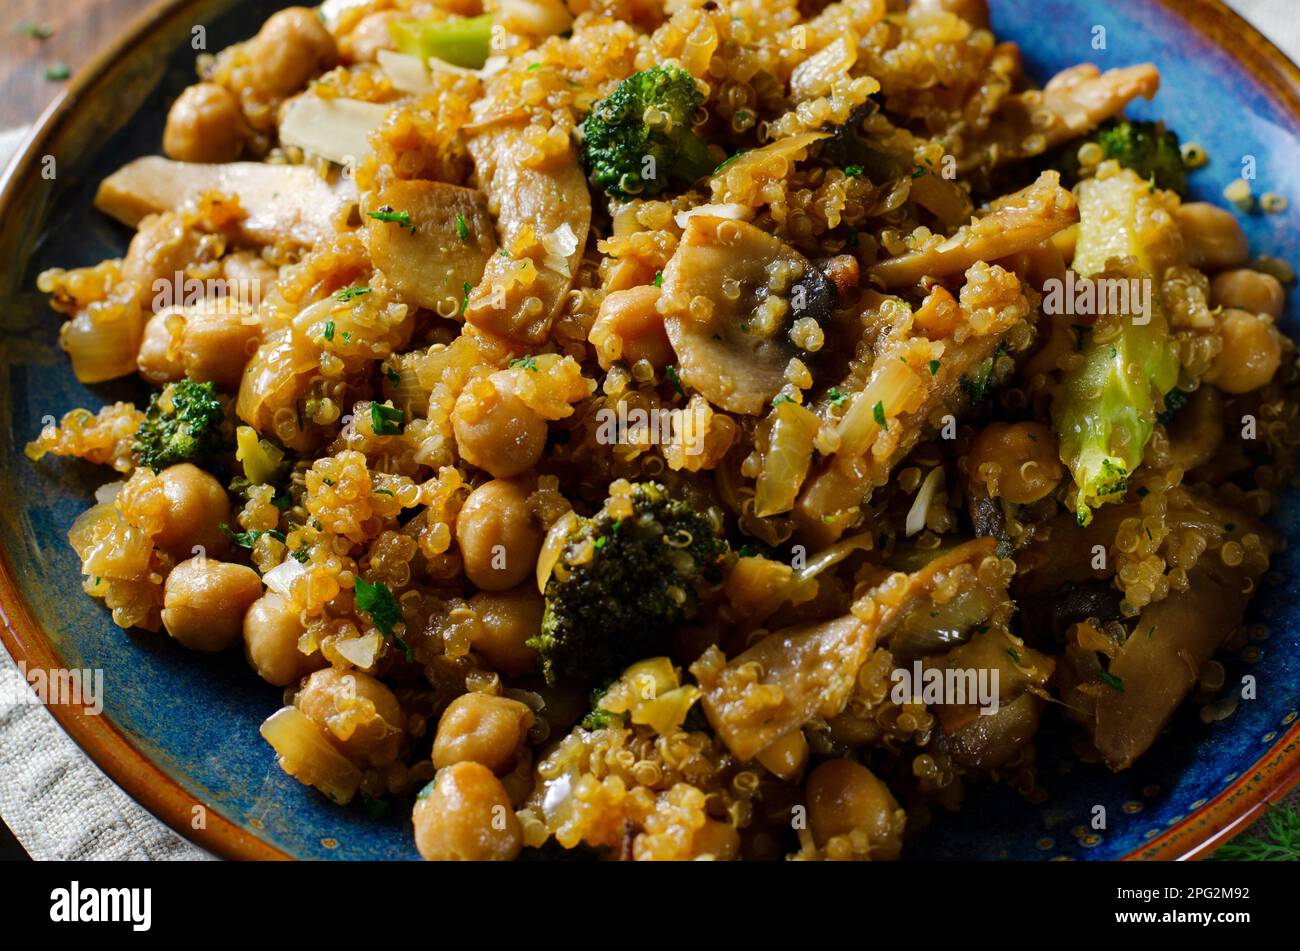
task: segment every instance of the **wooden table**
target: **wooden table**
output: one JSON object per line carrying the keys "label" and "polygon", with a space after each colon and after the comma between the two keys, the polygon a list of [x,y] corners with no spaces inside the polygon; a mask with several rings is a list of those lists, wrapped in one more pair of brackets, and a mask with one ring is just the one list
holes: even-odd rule
{"label": "wooden table", "polygon": [[[73,72],[115,39],[153,0],[3,0],[4,15],[0,33],[0,130],[33,122],[63,88],[66,81],[48,78],[46,72],[61,65]],[[26,26],[46,27],[53,31],[49,38],[39,39],[28,34]]]}

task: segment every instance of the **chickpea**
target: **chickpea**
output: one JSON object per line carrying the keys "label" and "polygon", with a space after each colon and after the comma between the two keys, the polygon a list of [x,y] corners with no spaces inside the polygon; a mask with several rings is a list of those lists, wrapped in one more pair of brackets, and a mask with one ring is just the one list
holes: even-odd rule
{"label": "chickpea", "polygon": [[540,458],[545,447],[548,431],[546,421],[510,391],[501,388],[492,380],[482,380],[463,391],[455,405],[452,415],[453,428],[459,453],[464,460],[498,478],[509,478],[532,468]]}
{"label": "chickpea", "polygon": [[202,82],[185,89],[172,105],[167,116],[163,139],[163,150],[168,157],[180,161],[203,163],[230,163],[240,156],[245,138],[246,124],[237,99],[228,89],[214,83]]}
{"label": "chickpea", "polygon": [[809,824],[816,844],[823,848],[833,838],[849,835],[858,829],[866,833],[873,859],[894,860],[901,854],[903,814],[887,787],[869,769],[849,759],[833,759],[820,764],[809,777],[806,788]]}
{"label": "chickpea", "polygon": [[302,713],[325,728],[325,735],[349,759],[361,766],[379,767],[394,763],[399,752],[404,733],[405,718],[397,698],[389,688],[374,677],[361,671],[327,668],[312,672],[293,702]]}
{"label": "chickpea", "polygon": [[469,761],[480,763],[499,775],[511,769],[535,719],[533,713],[525,704],[512,699],[475,692],[458,696],[446,709],[440,718],[432,751],[432,762],[439,768]]}
{"label": "chickpea", "polygon": [[151,383],[160,387],[183,378],[185,374],[182,360],[179,350],[179,338],[185,319],[182,312],[172,307],[155,313],[145,325],[137,361],[140,374]]}
{"label": "chickpea", "polygon": [[[608,369],[617,358],[631,366],[643,359],[649,361],[657,370],[675,362],[676,357],[664,325],[663,315],[658,312],[657,305],[661,292],[659,287],[648,285],[609,293],[601,304],[598,316],[589,334],[589,340],[596,348],[602,368]],[[617,337],[617,356],[611,347]]]}
{"label": "chickpea", "polygon": [[500,591],[514,587],[534,572],[543,537],[541,527],[527,504],[531,489],[525,482],[494,479],[475,489],[466,500],[456,521],[456,538],[463,558],[465,574],[478,588],[489,591]]}
{"label": "chickpea", "polygon": [[471,636],[472,647],[498,672],[509,675],[524,675],[537,669],[537,651],[524,642],[539,633],[544,609],[544,599],[533,584],[527,582],[507,592],[479,592],[468,601],[480,622]]}
{"label": "chickpea", "polygon": [[304,87],[311,78],[336,64],[337,56],[334,40],[314,10],[304,7],[290,7],[271,15],[251,43],[252,81],[261,92],[271,95],[286,96]]}
{"label": "chickpea", "polygon": [[159,475],[169,505],[164,515],[164,526],[153,538],[154,544],[178,560],[190,556],[195,546],[202,546],[207,556],[220,555],[229,548],[229,540],[220,525],[231,522],[231,506],[226,491],[215,477],[190,463],[180,463],[163,470]]}
{"label": "chickpea", "polygon": [[479,763],[461,762],[441,769],[417,801],[412,814],[417,848],[423,858],[432,861],[507,861],[516,857],[522,848],[522,828],[502,784],[491,771]]}
{"label": "chickpea", "polygon": [[248,363],[260,337],[260,324],[248,315],[221,300],[207,302],[188,312],[183,326],[181,351],[186,375],[200,382],[214,382],[220,389],[230,392],[237,391]]}
{"label": "chickpea", "polygon": [[387,10],[369,14],[361,19],[350,32],[339,40],[339,50],[341,59],[346,63],[375,62],[380,50],[393,50],[396,45],[389,29],[389,23],[409,18],[409,14],[400,10]]}
{"label": "chickpea", "polygon": [[[1035,422],[993,423],[985,426],[974,440],[967,463],[971,479],[987,486],[990,495],[1001,497],[1018,504],[1029,504],[1044,498],[1054,490],[1064,475],[1055,437],[1046,425]],[[983,467],[990,466],[998,467],[991,472]]]}
{"label": "chickpea", "polygon": [[733,861],[740,853],[740,835],[731,823],[710,818],[707,818],[703,826],[696,830],[693,845],[693,851],[696,856],[711,855],[716,861]]}
{"label": "chickpea", "polygon": [[282,595],[268,591],[251,605],[244,616],[243,631],[245,654],[250,664],[262,679],[276,686],[286,686],[327,664],[319,652],[307,656],[298,649],[298,642],[305,629],[298,614]]}
{"label": "chickpea", "polygon": [[1219,273],[1211,281],[1212,302],[1214,306],[1242,310],[1255,314],[1266,313],[1276,320],[1281,318],[1285,302],[1285,293],[1280,281],[1271,275],[1248,269],[1237,269]]}
{"label": "chickpea", "polygon": [[1174,212],[1184,239],[1189,260],[1193,266],[1209,270],[1218,270],[1241,267],[1249,258],[1249,245],[1240,224],[1231,212],[1210,203],[1195,202],[1183,204]]}
{"label": "chickpea", "polygon": [[179,563],[168,575],[164,588],[164,606],[161,613],[162,621],[169,634],[187,648],[205,652],[223,651],[238,642],[246,610],[262,595],[262,583],[257,573],[248,567],[199,556]]}
{"label": "chickpea", "polygon": [[1230,308],[1221,314],[1218,328],[1224,346],[1204,375],[1203,380],[1230,394],[1243,394],[1264,386],[1271,380],[1280,366],[1282,347],[1281,335],[1270,318]]}

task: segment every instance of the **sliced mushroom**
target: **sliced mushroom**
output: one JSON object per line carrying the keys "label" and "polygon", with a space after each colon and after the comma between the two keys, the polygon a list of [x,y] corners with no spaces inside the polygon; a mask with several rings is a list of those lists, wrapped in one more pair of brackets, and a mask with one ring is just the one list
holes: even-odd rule
{"label": "sliced mushroom", "polygon": [[925,248],[881,262],[869,270],[869,277],[885,288],[905,287],[916,283],[924,277],[942,277],[962,272],[978,261],[994,261],[1032,249],[1079,220],[1078,206],[1072,193],[1061,187],[1059,173],[1046,170],[1033,185],[995,202],[986,216],[960,229],[949,239],[933,239]]}
{"label": "sliced mushroom", "polygon": [[369,134],[381,124],[392,106],[341,97],[325,99],[308,92],[286,103],[279,123],[279,136],[282,144],[295,146],[310,154],[320,156],[342,165],[354,164],[370,152]]}
{"label": "sliced mushroom", "polygon": [[492,125],[469,140],[468,147],[475,164],[477,178],[496,216],[496,231],[503,253],[489,257],[482,280],[471,292],[464,318],[478,328],[532,348],[545,342],[576,275],[586,244],[592,213],[587,181],[572,148],[539,167],[524,163],[527,156],[537,150],[527,139],[527,125]]}
{"label": "sliced mushroom", "polygon": [[967,143],[960,166],[962,170],[988,163],[998,165],[1039,155],[1057,145],[1086,133],[1111,117],[1121,114],[1129,103],[1139,97],[1151,99],[1159,88],[1160,76],[1154,64],[1144,64],[1102,72],[1094,64],[1083,64],[1064,71],[1052,79],[1042,91],[1033,90],[1008,97],[989,126],[988,136],[973,139]]}
{"label": "sliced mushroom", "polygon": [[479,284],[487,262],[496,250],[495,234],[483,192],[434,181],[401,180],[392,182],[368,200],[368,204],[408,214],[409,224],[367,218],[365,235],[372,263],[387,276],[401,297],[446,316],[458,314],[466,290]]}
{"label": "sliced mushroom", "polygon": [[178,162],[150,155],[127,164],[102,181],[95,198],[96,208],[133,228],[147,215],[177,209],[197,201],[208,192],[236,197],[246,215],[236,226],[238,237],[252,245],[270,245],[282,240],[307,247],[332,238],[349,205],[355,204],[355,189],[350,179],[342,178],[331,184],[306,165],[274,165],[256,162],[205,164]]}
{"label": "sliced mushroom", "polygon": [[676,253],[664,269],[660,305],[666,330],[678,359],[680,378],[716,406],[728,411],[759,416],[784,385],[790,359],[807,356],[790,338],[793,321],[805,316],[821,322],[828,319],[836,300],[835,286],[802,255],[777,238],[746,222],[705,215],[691,216]]}
{"label": "sliced mushroom", "polygon": [[857,672],[875,643],[875,627],[850,614],[831,621],[774,632],[721,668],[708,663],[719,658],[715,647],[691,668],[705,692],[701,702],[712,727],[735,756],[747,761],[781,738],[795,731],[815,716],[833,716],[841,711],[855,685]]}
{"label": "sliced mushroom", "polygon": [[[891,471],[922,439],[937,432],[946,417],[964,412],[987,392],[999,363],[998,355],[1011,330],[1033,314],[1018,279],[1002,269],[981,264],[969,269],[956,321],[934,321],[929,330],[937,336],[915,335],[919,311],[907,333],[869,313],[864,314],[864,342],[870,342],[875,355],[861,372],[839,387],[853,394],[837,424],[838,449],[816,468],[803,487],[794,512],[800,536],[817,547],[828,544],[861,519],[861,505],[873,488],[885,484]],[[884,313],[887,297],[867,294],[867,305]],[[976,310],[997,315],[993,321],[977,322],[971,318]],[[941,359],[930,359],[935,344],[942,347]]]}
{"label": "sliced mushroom", "polygon": [[1252,573],[1242,567],[1228,568],[1217,557],[1207,556],[1188,572],[1188,590],[1170,593],[1165,599],[1144,609],[1133,631],[1111,663],[1104,684],[1089,684],[1096,699],[1093,743],[1112,771],[1126,769],[1149,748],[1196,682],[1202,668],[1239,625],[1254,588]]}

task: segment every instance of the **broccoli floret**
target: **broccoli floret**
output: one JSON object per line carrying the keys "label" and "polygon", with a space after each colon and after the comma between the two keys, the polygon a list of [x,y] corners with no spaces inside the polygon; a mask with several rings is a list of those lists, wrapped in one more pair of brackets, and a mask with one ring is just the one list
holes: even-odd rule
{"label": "broccoli floret", "polygon": [[142,464],[157,472],[174,464],[199,460],[216,452],[221,446],[220,428],[224,418],[223,403],[212,382],[200,383],[186,379],[168,386],[151,397],[145,419],[138,428],[133,449]]}
{"label": "broccoli floret", "polygon": [[704,99],[691,74],[677,66],[655,66],[622,80],[608,97],[598,102],[583,124],[582,158],[593,183],[617,199],[653,196],[664,191],[673,177],[689,184],[712,172],[714,166],[705,144],[692,130],[695,114]]}
{"label": "broccoli floret", "polygon": [[701,589],[721,582],[721,562],[729,549],[705,515],[669,495],[662,485],[637,482],[626,494],[617,489],[599,512],[591,518],[579,518],[570,531],[545,590],[545,607],[540,634],[527,642],[539,652],[547,682],[568,678],[590,681],[620,671],[629,661],[666,652],[672,629],[690,618],[697,611]]}
{"label": "broccoli floret", "polygon": [[1145,179],[1154,181],[1158,188],[1174,191],[1185,197],[1187,190],[1187,177],[1178,136],[1161,122],[1141,121],[1119,121],[1101,129],[1097,140],[1108,159],[1118,160],[1120,164],[1135,171]]}
{"label": "broccoli floret", "polygon": [[1101,146],[1104,159],[1113,159],[1162,189],[1173,191],[1185,198],[1187,194],[1187,170],[1183,159],[1178,136],[1162,122],[1115,119],[1105,123],[1089,138],[1071,141],[1062,146],[1057,164],[1065,180],[1071,184],[1078,179],[1079,164],[1077,154],[1080,147],[1090,141]]}

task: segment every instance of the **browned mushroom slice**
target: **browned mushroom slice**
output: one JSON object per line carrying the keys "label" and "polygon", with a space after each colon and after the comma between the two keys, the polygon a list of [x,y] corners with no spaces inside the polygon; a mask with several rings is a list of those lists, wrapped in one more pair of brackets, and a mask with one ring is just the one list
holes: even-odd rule
{"label": "browned mushroom slice", "polygon": [[586,179],[572,148],[539,167],[525,164],[525,157],[536,150],[526,138],[526,125],[492,126],[470,139],[468,147],[475,163],[477,178],[496,217],[496,233],[503,253],[490,256],[482,279],[470,294],[465,311],[465,320],[482,330],[531,347],[544,343],[571,287],[585,249],[591,218],[591,203]]}
{"label": "browned mushroom slice", "polygon": [[[861,504],[875,487],[885,484],[891,471],[922,439],[935,435],[948,415],[960,415],[974,400],[982,399],[1008,361],[998,359],[1001,346],[1035,314],[1017,277],[1001,268],[980,263],[970,269],[958,303],[943,287],[936,287],[915,314],[905,309],[910,326],[905,332],[895,325],[879,327],[880,319],[869,319],[867,332],[875,337],[874,355],[861,378],[849,380],[839,388],[853,394],[837,424],[838,449],[809,475],[793,511],[802,540],[817,546],[828,544],[861,519]],[[883,313],[898,309],[883,307],[888,298],[868,295],[867,299]]]}
{"label": "browned mushroom slice", "polygon": [[1033,90],[1008,97],[990,124],[987,137],[971,140],[966,146],[961,170],[985,164],[997,165],[1038,155],[1070,139],[1083,135],[1106,120],[1122,113],[1126,106],[1138,97],[1152,99],[1159,87],[1159,72],[1153,64],[1144,64],[1102,72],[1094,64],[1083,64],[1066,70],[1054,77],[1042,91]]}
{"label": "browned mushroom slice", "polygon": [[[1149,748],[1198,679],[1203,667],[1240,624],[1246,607],[1280,540],[1272,531],[1251,516],[1180,488],[1170,492],[1163,521],[1173,538],[1196,534],[1209,548],[1187,571],[1189,585],[1144,608],[1127,636],[1118,641],[1110,629],[1103,631],[1085,618],[1108,619],[1106,609],[1090,602],[1081,610],[1043,610],[1074,596],[1076,591],[1095,592],[1113,570],[1098,570],[1096,559],[1078,554],[1113,545],[1121,522],[1144,517],[1139,502],[1107,506],[1084,528],[1068,513],[1051,523],[1050,542],[1037,542],[1022,551],[1015,595],[1032,617],[1064,613],[1077,622],[1067,629],[1066,648],[1055,683],[1065,707],[1092,735],[1094,746],[1113,770],[1126,769]],[[1236,565],[1226,565],[1218,550],[1231,540],[1243,553]]]}
{"label": "browned mushroom slice", "polygon": [[950,238],[935,237],[922,249],[877,263],[868,273],[869,277],[885,288],[905,287],[916,283],[924,277],[943,277],[962,272],[978,261],[994,261],[1035,248],[1058,232],[1079,220],[1078,206],[1072,194],[1060,185],[1059,172],[1045,171],[1033,185],[996,201],[986,216],[960,229]]}
{"label": "browned mushroom slice", "polygon": [[[937,643],[958,644],[968,627],[987,616],[1005,597],[1005,583],[990,588],[978,569],[995,551],[992,539],[976,539],[941,555],[912,575],[893,575],[856,602],[851,613],[834,620],[775,631],[727,663],[715,646],[690,668],[704,691],[702,705],[715,731],[736,757],[747,760],[817,716],[832,717],[840,713],[853,689],[859,668],[877,642],[889,644],[897,637],[912,641],[930,614],[962,627],[962,632]],[[974,589],[986,590],[988,596],[970,599],[965,594]]]}
{"label": "browned mushroom slice", "polygon": [[815,716],[832,716],[842,710],[855,684],[857,672],[875,643],[874,627],[850,613],[832,621],[774,632],[724,666],[720,666],[721,654],[714,647],[690,668],[705,691],[702,702],[710,723],[731,752],[740,759],[747,761],[777,740],[799,728]]}
{"label": "browned mushroom slice", "polygon": [[692,215],[676,252],[664,269],[660,305],[668,335],[678,359],[680,378],[716,406],[731,412],[760,415],[784,385],[789,361],[802,353],[789,337],[793,322],[802,315],[818,320],[827,316],[836,296],[832,284],[806,258],[777,238],[746,222],[707,215]]}
{"label": "browned mushroom slice", "polygon": [[180,208],[207,193],[235,196],[246,215],[236,226],[240,239],[252,245],[270,245],[282,240],[307,247],[332,238],[349,205],[355,203],[355,188],[348,178],[331,185],[309,166],[276,165],[254,162],[207,164],[178,162],[150,155],[125,165],[102,182],[95,197],[96,208],[134,228],[146,215]]}
{"label": "browned mushroom slice", "polygon": [[387,276],[402,298],[448,317],[459,313],[466,286],[473,287],[479,284],[488,260],[496,250],[495,234],[483,192],[434,181],[409,180],[392,182],[368,200],[369,205],[409,215],[409,223],[366,218],[367,243],[372,263]]}

